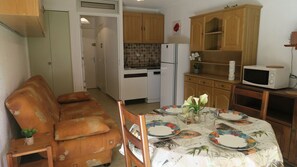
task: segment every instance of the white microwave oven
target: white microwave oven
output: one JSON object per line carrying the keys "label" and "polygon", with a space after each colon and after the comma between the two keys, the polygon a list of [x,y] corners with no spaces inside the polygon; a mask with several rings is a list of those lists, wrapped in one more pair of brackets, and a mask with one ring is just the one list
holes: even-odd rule
{"label": "white microwave oven", "polygon": [[242,83],[244,84],[261,87],[273,89],[278,89],[285,88],[289,86],[289,77],[290,73],[288,69],[286,67],[278,66],[262,66],[254,65],[252,66],[244,66],[243,71],[243,78]]}

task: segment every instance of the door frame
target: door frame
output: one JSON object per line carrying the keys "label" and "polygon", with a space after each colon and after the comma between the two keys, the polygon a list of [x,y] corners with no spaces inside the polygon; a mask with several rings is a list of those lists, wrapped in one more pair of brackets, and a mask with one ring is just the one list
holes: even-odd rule
{"label": "door frame", "polygon": [[[82,31],[80,26],[80,20],[81,16],[85,15],[89,16],[108,17],[116,18],[117,26],[118,47],[118,79],[119,93],[119,97],[116,98],[116,100],[121,99],[122,95],[121,93],[122,77],[120,76],[123,76],[124,57],[123,55],[124,51],[123,46],[123,29],[121,28],[123,24],[122,13],[122,7],[119,7],[119,13],[111,14],[113,13],[104,13],[84,12],[79,12],[78,10],[77,20],[79,23],[78,25],[79,31],[78,39],[80,43],[80,55],[81,59],[80,59],[83,70],[82,68],[83,77],[82,80],[84,86],[85,84],[85,78],[83,62],[83,58],[82,47],[83,49],[82,42]],[[83,89],[86,90],[85,87],[85,85]]]}

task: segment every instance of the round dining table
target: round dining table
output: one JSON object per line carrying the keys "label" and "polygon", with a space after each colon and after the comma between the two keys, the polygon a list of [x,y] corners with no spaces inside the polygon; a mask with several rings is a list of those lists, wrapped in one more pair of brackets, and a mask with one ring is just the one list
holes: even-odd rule
{"label": "round dining table", "polygon": [[[283,166],[283,158],[272,128],[270,124],[266,121],[246,116],[242,119],[236,119],[231,116],[229,120],[219,116],[222,112],[234,112],[232,111],[219,111],[214,108],[205,107],[202,112],[200,121],[193,123],[186,123],[181,119],[179,115],[167,113],[150,113],[146,115],[151,160],[152,167],[252,167]],[[161,129],[152,128],[154,123],[157,125],[165,125],[172,128],[172,134],[167,134],[166,129]],[[137,148],[130,146],[134,153],[142,160],[141,154]],[[133,134],[137,135],[137,127],[133,125],[130,130],[136,132]],[[123,153],[122,147],[119,152]],[[246,143],[241,146],[242,142]],[[161,133],[165,133],[163,137]]]}

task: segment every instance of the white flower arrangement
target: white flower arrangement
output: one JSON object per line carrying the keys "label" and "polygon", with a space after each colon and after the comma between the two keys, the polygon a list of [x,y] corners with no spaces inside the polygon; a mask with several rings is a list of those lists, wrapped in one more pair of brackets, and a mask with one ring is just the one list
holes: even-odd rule
{"label": "white flower arrangement", "polygon": [[195,60],[197,57],[199,62],[200,59],[200,56],[198,52],[194,52],[196,53],[192,53],[189,57],[190,60]]}
{"label": "white flower arrangement", "polygon": [[194,112],[192,113],[197,114],[204,108],[208,101],[208,95],[206,94],[202,94],[204,95],[200,95],[199,99],[198,97],[191,96],[186,100],[185,101],[183,105],[183,109],[184,113]]}

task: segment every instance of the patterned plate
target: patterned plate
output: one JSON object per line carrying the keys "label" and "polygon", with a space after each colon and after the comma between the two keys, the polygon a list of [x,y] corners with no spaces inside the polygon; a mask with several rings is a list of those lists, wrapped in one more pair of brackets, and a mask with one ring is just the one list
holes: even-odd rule
{"label": "patterned plate", "polygon": [[222,109],[218,110],[219,114],[218,113],[218,118],[225,119],[223,120],[235,121],[244,120],[248,118],[249,117],[245,114],[237,111],[227,110]]}
{"label": "patterned plate", "polygon": [[249,136],[245,134],[240,131],[236,130],[218,130],[210,133],[208,137],[211,143],[219,147],[232,150],[248,150],[256,146],[256,140]]}
{"label": "patterned plate", "polygon": [[169,106],[163,106],[161,109],[161,111],[167,114],[176,115],[182,113],[182,107],[179,105],[171,105]]}
{"label": "patterned plate", "polygon": [[180,132],[180,128],[175,124],[170,122],[154,121],[146,124],[148,130],[148,134],[151,136],[158,137],[162,138],[169,137],[176,135]]}

